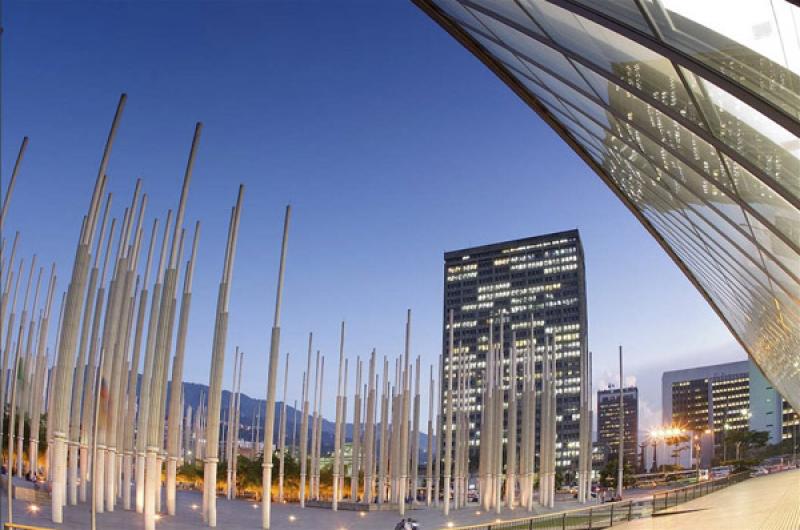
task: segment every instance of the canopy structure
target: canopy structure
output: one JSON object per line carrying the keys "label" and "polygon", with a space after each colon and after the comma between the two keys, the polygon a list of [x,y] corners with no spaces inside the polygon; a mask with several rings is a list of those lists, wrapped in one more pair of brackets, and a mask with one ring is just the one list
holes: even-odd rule
{"label": "canopy structure", "polygon": [[732,3],[722,0],[416,0],[413,2],[485,64],[527,104],[596,172],[668,253],[793,408],[800,409],[800,84],[800,8],[781,0],[752,0]]}

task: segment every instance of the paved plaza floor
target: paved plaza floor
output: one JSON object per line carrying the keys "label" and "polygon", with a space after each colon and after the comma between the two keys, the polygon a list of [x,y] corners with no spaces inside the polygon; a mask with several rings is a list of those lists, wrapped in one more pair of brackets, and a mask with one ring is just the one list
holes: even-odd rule
{"label": "paved plaza floor", "polygon": [[615,527],[621,530],[686,530],[691,529],[714,530],[800,530],[800,469],[751,479],[711,494],[677,506],[668,514],[634,521]]}
{"label": "paved plaza floor", "polygon": [[[615,527],[624,530],[722,529],[727,530],[800,529],[800,470],[751,479],[704,497],[679,505],[667,515],[637,520]],[[280,530],[393,530],[400,518],[396,511],[376,512],[332,511],[328,509],[312,508],[300,509],[298,504],[273,504],[272,529]],[[511,511],[503,509],[503,514],[485,513],[476,505],[453,512],[445,518],[440,509],[417,508],[408,513],[419,521],[421,530],[447,529],[449,522],[459,526],[513,519],[548,512],[540,508],[533,514],[521,509]],[[88,504],[65,508],[63,525],[50,523],[50,503],[34,504],[20,500],[14,500],[15,522],[47,528],[66,530],[85,530],[89,528]],[[218,498],[218,528],[222,530],[260,530],[261,506],[247,501]],[[178,496],[178,516],[161,516],[157,524],[159,530],[194,530],[207,528],[200,514],[201,496],[199,492],[179,491]],[[97,520],[99,530],[138,530],[144,528],[142,515],[118,508],[112,513],[99,514]],[[554,511],[568,510],[580,507],[576,501],[565,495],[560,498]],[[637,492],[629,491],[625,498],[647,497],[653,493],[645,491]],[[5,500],[3,491],[0,521],[7,521]]]}
{"label": "paved plaza floor", "polygon": [[[272,517],[272,529],[277,530],[393,530],[400,517],[395,511],[361,513],[349,511],[333,512],[329,509],[313,508],[300,509],[298,504],[273,504]],[[440,509],[418,508],[407,513],[419,521],[421,530],[433,530],[446,529],[449,521],[458,526],[518,518],[532,515],[525,510],[519,509],[512,511],[504,509],[501,515],[483,513],[477,505],[452,512],[446,519]],[[63,525],[54,525],[51,521],[49,504],[37,505],[37,513],[31,513],[32,503],[14,500],[14,522],[64,530],[85,530],[89,528],[89,514],[88,505],[69,506],[65,508]],[[251,502],[219,498],[217,505],[217,528],[221,530],[261,530],[261,507]],[[202,519],[199,507],[202,498],[199,492],[184,492],[178,492],[178,515],[174,517],[162,516],[157,523],[157,530],[194,530],[207,528]],[[107,530],[136,530],[144,528],[143,516],[117,508],[114,512],[97,515],[98,529]],[[577,502],[566,496],[556,507],[556,511],[579,507]],[[3,495],[1,521],[6,522],[6,503]],[[539,508],[534,514],[547,512]]]}

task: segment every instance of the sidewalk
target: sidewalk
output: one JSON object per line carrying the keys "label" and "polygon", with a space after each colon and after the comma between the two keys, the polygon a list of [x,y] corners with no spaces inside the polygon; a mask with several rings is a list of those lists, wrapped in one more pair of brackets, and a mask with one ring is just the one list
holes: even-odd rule
{"label": "sidewalk", "polygon": [[704,497],[679,505],[675,508],[654,517],[637,520],[614,527],[622,530],[681,530],[697,528],[707,530],[795,530],[800,528],[800,469],[751,479]]}

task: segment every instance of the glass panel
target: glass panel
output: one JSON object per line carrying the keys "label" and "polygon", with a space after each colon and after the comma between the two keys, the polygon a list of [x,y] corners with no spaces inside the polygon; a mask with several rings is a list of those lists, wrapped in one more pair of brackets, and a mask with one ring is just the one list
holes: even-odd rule
{"label": "glass panel", "polygon": [[435,0],[435,4],[450,17],[454,19],[460,23],[465,22],[474,25],[478,24],[472,15],[456,0]]}
{"label": "glass panel", "polygon": [[583,77],[575,68],[573,63],[567,59],[564,55],[541,43],[537,43],[536,49],[526,49],[521,58],[523,59],[526,65],[530,65],[539,69],[543,68],[562,80],[587,93],[594,95],[592,88]]}
{"label": "glass panel", "polygon": [[653,224],[679,257],[690,270],[692,274],[708,291],[710,287],[715,290],[724,291],[726,300],[735,298],[725,280],[719,276],[720,272],[718,267],[710,265],[705,262],[708,258],[705,253],[695,249],[696,242],[688,243],[685,229],[677,228],[664,217],[652,213],[648,214],[648,220]]}
{"label": "glass panel", "polygon": [[[692,204],[701,212],[709,208],[709,204],[714,206],[719,214],[723,214],[728,222],[733,224],[750,235],[747,221],[738,203],[734,202],[728,195],[733,192],[729,185],[725,194],[711,182],[697,174],[694,170],[673,156],[667,150],[641,135],[637,135],[635,144],[649,157],[651,162],[658,164],[670,174],[658,175],[665,178],[665,182],[670,183],[670,189],[680,197],[685,204]],[[576,119],[592,130],[592,134],[599,139],[603,138],[602,133],[597,130],[594,124],[577,114]],[[619,146],[614,144],[620,140],[607,136],[606,141],[619,150]],[[559,93],[585,99],[576,93],[564,90]],[[590,108],[595,106],[586,100],[587,104],[581,106]],[[691,190],[692,194],[686,193],[681,186]],[[645,166],[640,166],[640,170],[651,171]],[[623,132],[627,129],[619,127],[618,131]],[[789,212],[796,214],[796,211],[790,208]],[[674,179],[680,179],[680,185]],[[769,252],[769,247],[765,247]]]}
{"label": "glass panel", "polygon": [[[688,267],[694,277],[719,307],[724,309],[729,318],[733,318],[732,324],[741,328],[745,327],[741,322],[742,311],[737,305],[730,302],[735,296],[731,294],[730,289],[723,278],[718,277],[717,268],[710,266],[698,257],[702,254],[697,251],[692,251],[684,238],[678,235],[684,232],[674,229],[657,215],[648,215],[648,219],[658,230],[661,235],[675,252],[680,260]],[[731,310],[732,305],[735,309]]]}
{"label": "glass panel", "polygon": [[[699,124],[697,114],[681,81],[669,60],[653,51],[584,18],[573,14],[544,0],[529,0],[526,5],[557,44],[581,57],[624,85],[630,86],[672,108]],[[601,95],[605,92],[613,93],[614,89],[607,80],[603,81],[595,79],[593,83]]]}
{"label": "glass panel", "polygon": [[[462,4],[493,31],[499,26],[509,27],[511,25],[515,25],[525,31],[530,32],[542,37],[545,36],[543,32],[527,13],[522,10],[515,2],[507,0],[465,0]],[[496,14],[496,18],[490,17],[485,14],[487,11]]]}
{"label": "glass panel", "polygon": [[601,11],[597,8],[602,7],[602,13],[622,22],[644,33],[652,35],[652,31],[635,2],[632,0],[605,0],[601,3],[590,0],[575,0],[576,2],[596,11]]}
{"label": "glass panel", "polygon": [[[665,220],[672,219],[671,224],[683,225],[678,231],[693,241],[692,245],[697,244],[699,259],[704,262],[710,260],[710,270],[715,271],[715,275],[724,272],[721,281],[727,285],[726,289],[733,289],[738,292],[732,298],[738,306],[743,298],[748,300],[754,297],[762,298],[759,305],[766,306],[766,301],[759,293],[763,293],[768,288],[766,282],[759,286],[752,279],[741,276],[741,268],[738,264],[739,258],[735,261],[724,253],[714,250],[707,246],[708,238],[700,228],[683,216],[681,205],[669,196],[662,193],[654,193],[644,188],[640,188],[644,192],[640,195],[644,199],[643,203],[649,205],[646,211],[651,215],[662,215]],[[734,249],[734,255],[744,259],[739,252]],[[699,243],[698,238],[702,234],[701,239],[705,243]],[[718,257],[711,260],[712,254]],[[707,221],[702,224],[707,225]]]}
{"label": "glass panel", "polygon": [[716,86],[684,70],[687,81],[706,117],[713,134],[720,140],[772,178],[796,196],[800,198],[800,139],[784,129],[745,103]]}
{"label": "glass panel", "polygon": [[685,161],[692,161],[707,174],[715,180],[720,180],[723,175],[723,168],[716,151],[712,145],[651,105],[625,90],[619,88],[609,106],[619,116],[623,116],[634,125],[668,148]]}
{"label": "glass panel", "polygon": [[465,0],[461,3],[475,11],[489,11],[497,14],[508,22],[512,22],[523,27],[526,31],[531,31],[539,35],[544,35],[542,31],[539,27],[531,18],[528,13],[522,10],[514,1],[504,0]]}
{"label": "glass panel", "polygon": [[741,233],[720,220],[711,212],[705,212],[702,217],[690,211],[686,214],[702,228],[703,232],[713,236],[705,238],[706,243],[710,246],[721,249],[726,254],[734,257],[739,267],[744,269],[756,283],[762,291],[769,291],[769,281],[760,264],[759,253],[750,240],[745,238]]}
{"label": "glass panel", "polygon": [[[600,104],[599,100],[590,99],[570,85],[555,77],[546,71],[532,64],[526,63],[530,72],[555,95],[567,100],[574,106],[587,114],[600,123],[608,123],[605,107]],[[593,94],[584,82],[581,87],[587,94]]]}
{"label": "glass panel", "polygon": [[752,292],[736,288],[739,284],[735,282],[731,282],[727,276],[723,275],[723,271],[715,259],[709,264],[709,254],[706,246],[695,238],[689,236],[691,232],[683,228],[672,229],[662,226],[663,233],[668,234],[666,238],[671,246],[691,270],[696,279],[701,283],[712,298],[723,310],[727,309],[726,314],[736,316],[739,326],[743,329],[747,327],[745,319],[741,318],[745,311],[741,301],[752,299]]}
{"label": "glass panel", "polygon": [[784,287],[786,291],[800,301],[800,286],[797,275],[800,274],[800,256],[789,249],[783,241],[778,238],[755,217],[748,215],[747,217],[755,237],[761,246],[768,250],[769,254],[763,256],[766,265],[773,278]]}
{"label": "glass panel", "polygon": [[467,32],[483,47],[493,56],[498,60],[507,64],[514,64],[518,65],[517,68],[521,68],[523,67],[520,61],[513,53],[503,46],[486,36],[482,33],[465,25],[464,27]]}
{"label": "glass panel", "polygon": [[[783,235],[796,247],[800,247],[800,212],[770,188],[729,157],[723,156],[728,167],[736,189],[737,195],[763,218],[773,230]],[[788,251],[796,255],[795,251]]]}
{"label": "glass panel", "polygon": [[509,68],[512,74],[534,95],[542,102],[546,102],[548,106],[558,108],[561,112],[565,112],[563,104],[549,91],[535,81],[529,73],[525,75],[520,74],[518,69],[513,69]]}
{"label": "glass panel", "polygon": [[[703,227],[696,226],[675,213],[666,216],[674,226],[682,225],[678,232],[685,235],[700,262],[707,263],[706,268],[713,272],[706,271],[705,275],[719,276],[719,281],[725,285],[725,290],[734,293],[731,297],[731,304],[739,307],[741,311],[748,311],[753,300],[759,300],[758,304],[763,307],[768,305],[768,295],[769,287],[767,283],[763,282],[759,284],[746,271],[753,269],[744,269],[738,264],[747,259],[735,249],[731,247],[727,250],[715,244],[716,239],[712,239],[703,231]],[[746,305],[742,305],[743,301],[747,301]]]}
{"label": "glass panel", "polygon": [[726,77],[760,95],[792,116],[800,117],[800,50],[797,23],[800,19],[797,8],[787,2],[766,0],[750,0],[746,2],[736,2],[734,10],[729,0],[644,0],[643,4],[651,16],[666,42]]}
{"label": "glass panel", "polygon": [[[720,217],[719,213],[708,207],[686,207],[692,197],[683,187],[674,184],[668,188],[664,187],[669,181],[668,175],[662,175],[660,187],[662,191],[655,193],[664,201],[648,203],[650,208],[661,208],[664,203],[672,205],[673,212],[682,212],[705,233],[713,235],[713,237],[706,236],[710,245],[726,249],[725,255],[738,256],[736,268],[744,265],[761,283],[763,288],[769,285],[762,269],[758,251],[741,231],[750,233],[746,225],[747,221],[740,211],[734,218],[739,230],[734,227],[731,220]],[[624,172],[628,175],[639,175],[637,183],[628,180],[616,179],[621,188],[630,196],[644,196],[647,192],[648,187],[637,169],[631,169],[628,165],[629,170]],[[680,202],[676,202],[666,194],[668,189]],[[739,249],[724,239],[723,234],[737,244]],[[617,168],[612,168],[613,173],[623,173]],[[630,161],[622,160],[623,165],[632,163]],[[656,186],[656,181],[650,180],[651,185]],[[738,210],[731,210],[735,215]]]}

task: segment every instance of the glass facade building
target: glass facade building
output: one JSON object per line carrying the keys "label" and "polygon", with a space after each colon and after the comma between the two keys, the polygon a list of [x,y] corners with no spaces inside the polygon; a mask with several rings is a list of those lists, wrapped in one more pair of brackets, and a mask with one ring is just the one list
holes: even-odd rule
{"label": "glass facade building", "polygon": [[719,450],[727,432],[747,429],[769,433],[769,443],[778,443],[783,438],[792,438],[796,416],[791,408],[753,362],[748,360],[665,372],[662,376],[662,420],[665,425],[671,425],[696,433],[708,431],[714,433],[714,440]]}
{"label": "glass facade building", "polygon": [[[604,451],[606,459],[619,453],[620,401],[620,388],[609,388],[597,392],[597,445]],[[626,387],[623,391],[623,399],[624,413],[623,417],[624,427],[624,455],[625,463],[630,465],[635,469],[639,464],[637,457],[638,451],[638,432],[639,428],[638,415],[638,387]]]}
{"label": "glass facade building", "polygon": [[[448,374],[451,361],[454,367],[466,366],[466,400],[469,411],[470,445],[478,449],[481,437],[482,392],[490,343],[497,349],[502,344],[504,367],[502,373],[504,393],[515,387],[519,397],[522,387],[522,368],[525,357],[533,345],[537,389],[541,390],[542,361],[546,337],[552,337],[556,360],[556,466],[571,476],[578,467],[581,368],[583,356],[587,354],[586,296],[583,251],[578,230],[562,232],[447,252],[444,256],[444,285],[443,374]],[[513,343],[516,347],[518,364],[516,381],[510,381],[510,354]],[[453,352],[449,351],[449,313],[453,311]],[[541,400],[537,397],[536,431],[541,433]],[[442,391],[442,406],[445,411],[448,391]],[[508,411],[506,407],[503,422],[504,429],[508,429]],[[517,414],[517,423],[521,430],[522,414]],[[503,318],[502,332],[500,324],[501,313]]]}
{"label": "glass facade building", "polygon": [[781,394],[797,409],[800,405],[800,75],[800,8],[781,0],[754,0],[732,3],[720,0],[416,0],[414,2],[487,66],[560,135],[626,205],[687,276]]}

